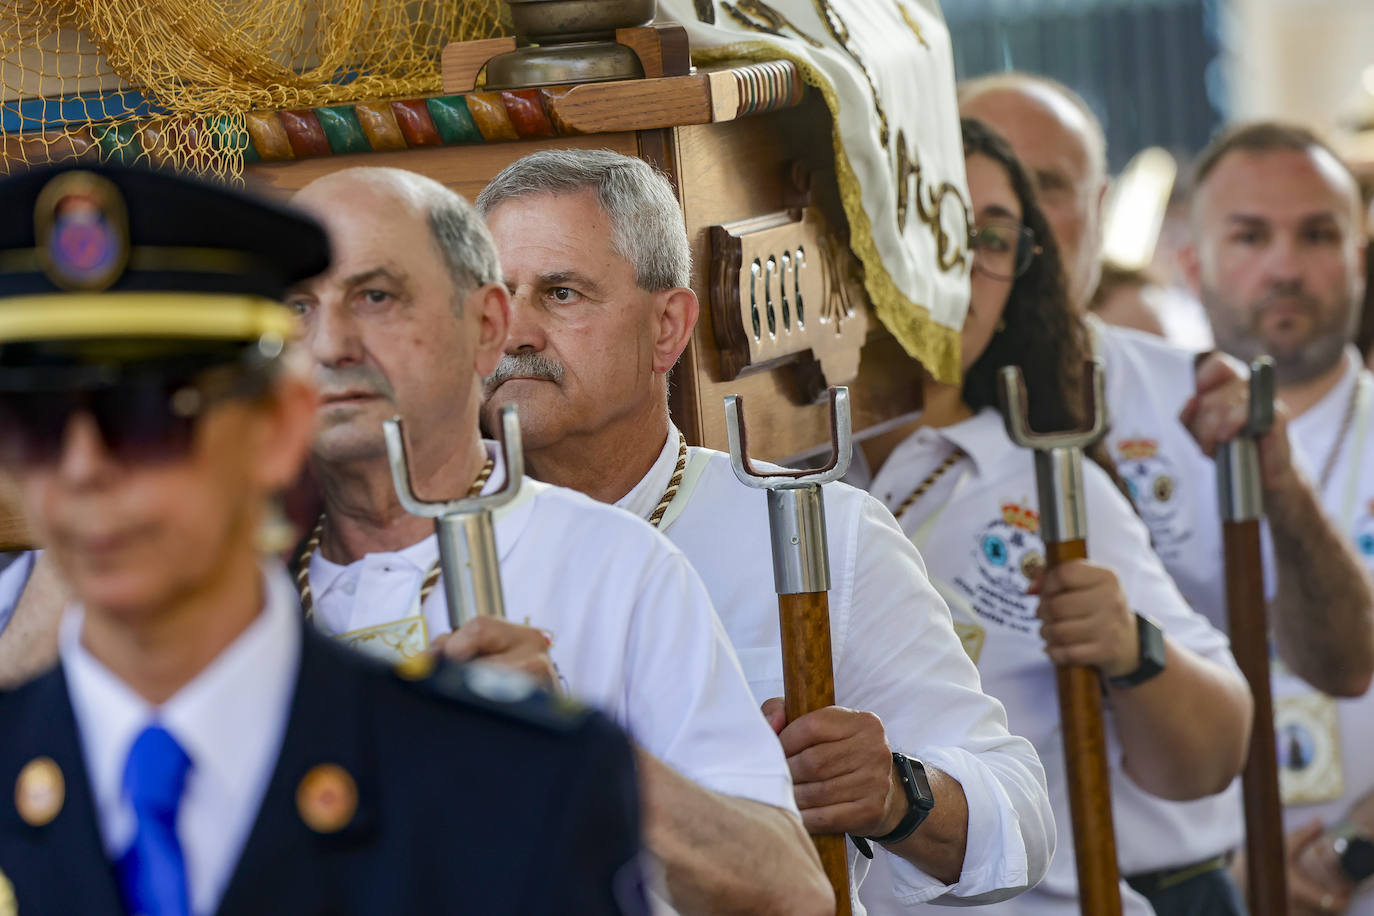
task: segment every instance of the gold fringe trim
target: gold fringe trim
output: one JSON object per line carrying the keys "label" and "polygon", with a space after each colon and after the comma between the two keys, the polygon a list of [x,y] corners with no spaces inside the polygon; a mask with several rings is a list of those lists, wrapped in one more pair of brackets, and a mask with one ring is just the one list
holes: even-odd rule
{"label": "gold fringe trim", "polygon": [[862,189],[840,135],[837,94],[824,74],[802,57],[766,42],[740,42],[692,52],[693,63],[700,65],[742,59],[757,62],[766,60],[787,59],[796,65],[805,82],[820,91],[832,116],[837,183],[850,228],[850,246],[864,266],[864,285],[879,319],[900,343],[908,354],[919,362],[940,382],[955,385],[961,384],[960,332],[935,322],[928,307],[914,302],[900,290],[886,268],[878,251],[869,217],[862,205]]}

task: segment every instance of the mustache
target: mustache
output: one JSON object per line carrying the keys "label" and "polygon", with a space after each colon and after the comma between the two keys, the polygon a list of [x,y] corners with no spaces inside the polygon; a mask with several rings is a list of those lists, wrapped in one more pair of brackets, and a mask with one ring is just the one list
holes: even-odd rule
{"label": "mustache", "polygon": [[1271,289],[1262,296],[1258,303],[1255,311],[1256,317],[1260,318],[1273,308],[1283,304],[1296,303],[1309,313],[1318,313],[1321,309],[1321,301],[1298,285],[1280,285]]}
{"label": "mustache", "polygon": [[484,388],[489,393],[511,378],[534,378],[560,383],[565,372],[562,365],[538,353],[526,352],[522,353],[504,355],[495,370],[484,381]]}
{"label": "mustache", "polygon": [[315,372],[315,380],[323,397],[327,398],[334,395],[350,392],[367,394],[383,398],[394,402],[394,390],[386,376],[378,368],[367,366],[354,366],[339,368],[319,366]]}

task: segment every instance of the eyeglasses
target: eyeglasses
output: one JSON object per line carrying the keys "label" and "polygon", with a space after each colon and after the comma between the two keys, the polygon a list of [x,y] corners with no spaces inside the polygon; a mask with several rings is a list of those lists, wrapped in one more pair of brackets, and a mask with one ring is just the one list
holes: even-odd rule
{"label": "eyeglasses", "polygon": [[[93,418],[107,450],[121,463],[159,463],[184,457],[190,450],[196,420],[212,406],[229,399],[260,397],[271,384],[271,373],[260,366],[227,365],[209,369],[170,371],[164,367],[140,369],[101,367],[50,369],[0,370],[0,464],[31,466],[55,463],[60,459],[67,427],[74,416],[83,413]],[[13,387],[3,384],[22,372],[22,381]]]}
{"label": "eyeglasses", "polygon": [[1003,280],[1014,280],[1026,272],[1036,255],[1042,253],[1042,248],[1036,244],[1034,230],[1012,219],[996,218],[971,228],[969,239],[970,247],[974,253],[974,266],[991,278]]}

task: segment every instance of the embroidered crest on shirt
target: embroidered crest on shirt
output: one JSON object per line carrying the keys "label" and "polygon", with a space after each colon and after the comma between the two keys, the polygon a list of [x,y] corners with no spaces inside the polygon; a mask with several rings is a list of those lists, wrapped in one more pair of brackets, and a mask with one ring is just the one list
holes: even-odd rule
{"label": "embroidered crest on shirt", "polygon": [[1157,440],[1143,437],[1119,439],[1112,445],[1118,472],[1126,483],[1141,517],[1149,528],[1155,548],[1162,556],[1166,553],[1176,554],[1193,532],[1183,521],[1184,500],[1179,495],[1179,478],[1171,462],[1160,452]]}
{"label": "embroidered crest on shirt", "polygon": [[963,592],[973,610],[983,619],[1024,632],[1036,630],[1035,610],[1039,600],[1026,592],[1045,566],[1044,544],[1039,534],[1039,513],[1018,502],[1007,501],[1000,508],[1000,517],[990,523],[976,536],[973,551],[974,562],[969,572],[954,577],[953,584]]}

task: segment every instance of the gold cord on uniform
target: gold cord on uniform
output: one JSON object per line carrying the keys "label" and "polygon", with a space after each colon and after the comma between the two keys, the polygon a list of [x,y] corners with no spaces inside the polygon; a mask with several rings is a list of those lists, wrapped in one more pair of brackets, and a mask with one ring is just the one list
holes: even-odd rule
{"label": "gold cord on uniform", "polygon": [[[303,545],[298,558],[296,572],[296,581],[302,609],[306,617],[313,616],[313,596],[309,581],[309,571],[310,563],[321,542],[326,516],[321,514],[312,532]],[[439,559],[436,559],[423,578],[418,601],[422,605],[437,585],[441,574]],[[494,460],[489,456],[467,494],[467,499],[479,496],[494,470]]]}
{"label": "gold cord on uniform", "polygon": [[647,521],[655,528],[659,527],[668,508],[680,488],[683,478],[687,461],[687,446],[683,434],[679,432],[679,446],[676,464],[667,488]]}
{"label": "gold cord on uniform", "polygon": [[893,513],[893,517],[899,519],[912,505],[919,498],[923,495],[956,463],[964,456],[964,452],[957,448],[923,480]]}

